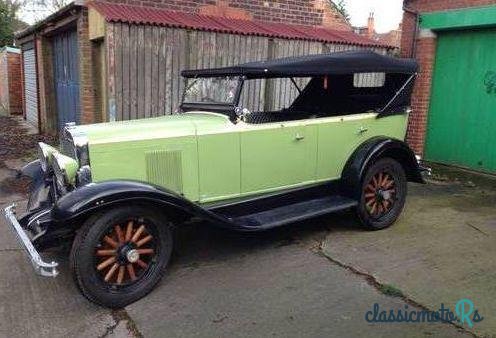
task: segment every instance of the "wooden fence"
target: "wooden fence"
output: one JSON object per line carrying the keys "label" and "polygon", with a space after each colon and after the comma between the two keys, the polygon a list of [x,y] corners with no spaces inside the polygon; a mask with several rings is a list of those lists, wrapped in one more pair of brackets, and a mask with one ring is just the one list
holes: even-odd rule
{"label": "wooden fence", "polygon": [[[181,70],[186,69],[206,68],[228,66],[246,62],[293,56],[359,49],[370,49],[344,44],[332,44],[298,40],[273,39],[265,37],[229,34],[201,31],[191,31],[173,28],[143,25],[135,25],[123,23],[108,23],[106,32],[107,50],[107,80],[106,86],[108,104],[107,109],[108,120],[126,120],[164,115],[174,112],[180,104],[184,83],[180,75]],[[292,102],[298,93],[292,84],[284,79],[268,81],[262,80],[250,81],[244,89],[242,104],[252,110],[275,110]],[[377,52],[387,54],[387,49],[375,48]],[[299,79],[300,84],[304,85],[305,79]]]}

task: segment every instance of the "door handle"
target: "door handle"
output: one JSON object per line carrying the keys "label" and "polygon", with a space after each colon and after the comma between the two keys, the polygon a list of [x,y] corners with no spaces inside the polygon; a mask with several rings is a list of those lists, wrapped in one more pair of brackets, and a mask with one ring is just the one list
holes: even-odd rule
{"label": "door handle", "polygon": [[362,135],[364,133],[368,131],[368,128],[366,128],[362,126],[361,126],[358,131],[358,135]]}
{"label": "door handle", "polygon": [[295,136],[295,140],[298,141],[302,140],[306,137],[305,136],[299,133],[298,132]]}

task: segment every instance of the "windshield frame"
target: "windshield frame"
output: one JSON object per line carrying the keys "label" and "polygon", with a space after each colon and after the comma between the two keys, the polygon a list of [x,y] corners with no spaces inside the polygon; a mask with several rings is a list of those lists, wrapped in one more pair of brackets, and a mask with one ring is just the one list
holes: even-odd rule
{"label": "windshield frame", "polygon": [[[215,76],[198,76],[191,78],[184,78],[184,88],[182,96],[181,105],[181,109],[186,108],[198,108],[205,108],[217,110],[224,108],[228,108],[234,110],[239,104],[240,99],[245,78],[244,76],[217,77]],[[188,90],[200,79],[208,79],[210,78],[229,78],[237,82],[234,97],[231,102],[191,102],[185,101]],[[188,80],[192,81],[188,86]]]}

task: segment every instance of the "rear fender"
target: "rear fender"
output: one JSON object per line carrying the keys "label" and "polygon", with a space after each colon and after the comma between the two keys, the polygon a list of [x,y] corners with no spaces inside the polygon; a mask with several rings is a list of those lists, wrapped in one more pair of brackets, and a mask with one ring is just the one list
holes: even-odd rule
{"label": "rear fender", "polygon": [[402,166],[405,172],[408,182],[425,183],[421,173],[421,169],[414,153],[405,142],[395,139],[381,137],[377,137],[368,140],[358,147],[346,164],[341,177],[342,187],[343,193],[353,198],[358,199],[361,195],[362,180],[369,167],[378,160],[382,158],[391,158],[397,160]]}

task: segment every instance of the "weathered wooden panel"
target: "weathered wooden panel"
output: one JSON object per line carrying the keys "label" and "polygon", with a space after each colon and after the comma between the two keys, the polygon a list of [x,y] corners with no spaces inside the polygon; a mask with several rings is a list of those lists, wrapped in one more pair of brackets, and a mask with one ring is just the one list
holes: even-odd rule
{"label": "weathered wooden panel", "polygon": [[105,37],[105,18],[95,9],[89,6],[88,11],[88,26],[89,40],[93,40]]}
{"label": "weathered wooden panel", "polygon": [[114,26],[114,42],[115,48],[114,52],[115,64],[115,96],[116,118],[118,120],[124,120],[123,107],[123,90],[122,92],[123,84],[123,64],[122,55],[123,51],[122,38],[122,24],[117,22]]}
{"label": "weathered wooden panel", "polygon": [[108,121],[116,121],[116,108],[115,73],[115,50],[114,25],[108,25],[106,29],[106,41],[107,49],[106,47],[107,57],[106,56],[107,64],[107,87],[108,113],[107,117]]}
{"label": "weathered wooden panel", "polygon": [[122,120],[130,120],[130,75],[131,71],[130,62],[130,34],[129,25],[123,24],[121,27],[122,58],[122,67],[121,71],[122,81]]}
{"label": "weathered wooden panel", "polygon": [[145,71],[144,96],[144,111],[140,113],[140,117],[151,117],[152,115],[152,78],[152,55],[154,40],[153,42],[152,30],[152,26],[144,26],[144,37],[145,67]]}
{"label": "weathered wooden panel", "polygon": [[145,26],[138,26],[137,47],[137,99],[138,105],[137,114],[136,118],[141,118],[145,117],[145,80],[146,76],[145,67],[145,38]]}
{"label": "weathered wooden panel", "polygon": [[129,106],[130,119],[135,119],[139,116],[138,113],[138,75],[138,31],[139,27],[135,25],[130,26],[129,35],[129,92],[130,108]]}
{"label": "weathered wooden panel", "polygon": [[[108,77],[109,75],[108,97],[109,119],[125,120],[169,114],[177,110],[182,99],[184,82],[180,75],[181,70],[186,69],[221,67],[247,62],[274,58],[314,54],[352,49],[357,47],[296,40],[272,39],[264,37],[235,35],[201,31],[193,31],[164,27],[115,23],[107,25]],[[253,80],[246,83],[240,105],[253,111],[274,110],[289,106],[299,93],[289,79]],[[301,89],[309,82],[307,78],[295,79]],[[113,115],[111,107],[115,107]]]}
{"label": "weathered wooden panel", "polygon": [[54,84],[58,122],[58,130],[60,130],[69,122],[73,122],[80,123],[81,119],[80,112],[80,84],[78,50],[78,36],[76,30],[68,30],[55,35],[52,39],[53,60],[54,74]]}

